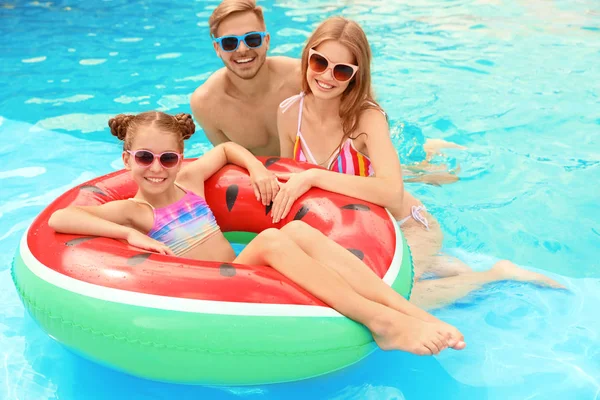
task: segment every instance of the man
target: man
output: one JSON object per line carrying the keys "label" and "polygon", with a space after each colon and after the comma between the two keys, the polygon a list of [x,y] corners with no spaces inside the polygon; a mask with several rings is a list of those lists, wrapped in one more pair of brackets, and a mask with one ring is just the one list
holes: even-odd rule
{"label": "man", "polygon": [[226,66],[216,72],[194,92],[191,98],[192,113],[213,145],[228,141],[236,142],[249,150],[256,155],[278,155],[280,151],[277,127],[277,114],[278,106],[284,99],[301,92],[300,67],[300,60],[287,57],[266,57],[270,42],[270,37],[266,30],[262,9],[256,6],[255,0],[224,0],[214,11],[209,20],[210,32],[213,39],[217,39],[213,44],[217,54]]}

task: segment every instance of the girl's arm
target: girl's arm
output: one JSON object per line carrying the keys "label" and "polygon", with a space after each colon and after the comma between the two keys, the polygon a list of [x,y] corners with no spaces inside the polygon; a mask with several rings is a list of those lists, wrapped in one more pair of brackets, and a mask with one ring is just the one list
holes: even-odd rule
{"label": "girl's arm", "polygon": [[51,228],[60,233],[96,236],[125,240],[131,245],[163,254],[174,254],[168,247],[136,230],[132,226],[139,226],[142,218],[140,205],[128,200],[112,201],[99,206],[72,206],[55,211],[49,219],[48,224]]}
{"label": "girl's arm", "polygon": [[204,182],[225,165],[229,163],[248,169],[257,200],[262,199],[264,205],[270,204],[279,188],[275,175],[266,169],[266,168],[255,156],[243,147],[233,142],[225,142],[215,147],[199,158],[195,161],[183,167],[178,175],[178,181],[198,193],[203,193],[203,186]]}
{"label": "girl's arm", "polygon": [[364,177],[349,175],[321,169],[313,169],[291,176],[287,183],[282,187],[274,203],[272,210],[275,223],[286,216],[295,200],[311,187],[316,187],[374,203],[387,208],[394,214],[399,213],[402,204],[404,192],[400,162],[390,137],[388,124],[384,116],[378,110],[367,110],[362,113],[358,132],[367,132],[366,142],[367,148],[375,174],[373,177]]}

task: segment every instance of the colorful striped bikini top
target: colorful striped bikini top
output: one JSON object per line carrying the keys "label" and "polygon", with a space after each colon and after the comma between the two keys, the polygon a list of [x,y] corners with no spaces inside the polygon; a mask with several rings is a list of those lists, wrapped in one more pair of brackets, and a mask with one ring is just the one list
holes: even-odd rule
{"label": "colorful striped bikini top", "polygon": [[145,204],[151,207],[154,215],[154,223],[147,235],[152,238],[165,244],[178,256],[183,254],[192,248],[204,242],[221,230],[220,229],[212,212],[205,199],[175,184],[186,193],[181,199],[167,206],[155,209],[152,205],[145,201],[133,198],[129,199],[140,203]]}
{"label": "colorful striped bikini top", "polygon": [[[353,175],[362,176],[371,176],[375,174],[370,159],[355,148],[352,139],[348,138],[342,145],[338,153],[333,155],[327,163],[326,168],[332,171]],[[305,95],[303,91],[299,94],[291,97],[283,101],[280,105],[284,113],[288,109],[300,98],[298,118],[298,124],[293,153],[294,160],[304,162],[308,162],[319,165],[318,164],[301,133],[301,127],[303,103]]]}

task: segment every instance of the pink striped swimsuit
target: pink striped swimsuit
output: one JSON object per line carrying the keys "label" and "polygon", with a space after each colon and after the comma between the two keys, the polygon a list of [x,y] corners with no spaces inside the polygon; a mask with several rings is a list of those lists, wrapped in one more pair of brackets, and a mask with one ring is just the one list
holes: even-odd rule
{"label": "pink striped swimsuit", "polygon": [[[352,139],[348,138],[342,145],[338,154],[333,156],[327,164],[326,168],[332,171],[342,173],[366,177],[374,175],[374,171],[370,159],[355,148]],[[280,107],[283,108],[283,112],[287,111],[295,102],[299,97],[300,101],[298,119],[298,125],[293,154],[293,159],[297,161],[314,163],[312,164],[318,164],[302,135],[300,128],[301,126],[304,95],[304,91],[298,95],[290,97],[281,103]]]}
{"label": "pink striped swimsuit", "polygon": [[165,244],[178,256],[183,254],[192,248],[206,241],[220,230],[215,218],[205,199],[178,185],[186,194],[178,201],[167,206],[159,208],[155,208],[145,201],[133,198],[129,199],[139,203],[146,204],[152,208],[154,215],[154,221],[153,226],[147,235],[152,238]]}

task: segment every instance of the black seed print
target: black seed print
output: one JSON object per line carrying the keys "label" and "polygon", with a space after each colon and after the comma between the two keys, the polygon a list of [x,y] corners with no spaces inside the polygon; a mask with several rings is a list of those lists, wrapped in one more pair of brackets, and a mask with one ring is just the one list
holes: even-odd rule
{"label": "black seed print", "polygon": [[107,194],[99,188],[95,186],[91,185],[85,185],[83,186],[82,186],[78,189],[85,191],[89,191],[103,196],[107,196]]}
{"label": "black seed print", "polygon": [[142,263],[149,258],[152,254],[153,253],[142,253],[131,257],[127,260],[127,264],[131,266],[135,266],[140,264]]}
{"label": "black seed print", "polygon": [[294,220],[300,220],[309,212],[310,208],[304,205],[298,210],[298,211],[294,217]]}
{"label": "black seed print", "polygon": [[66,242],[65,241],[65,245],[71,247],[76,246],[80,244],[96,238],[96,236],[92,236],[90,237],[83,237],[70,240]]}
{"label": "black seed print", "polygon": [[365,259],[364,258],[364,253],[361,251],[360,250],[351,248],[352,249],[346,249],[350,252],[355,255],[355,256],[361,260]]}
{"label": "black seed print", "polygon": [[343,209],[361,211],[370,211],[370,207],[366,205],[360,204],[349,204],[342,207],[341,208]]}
{"label": "black seed print", "polygon": [[236,270],[234,266],[229,264],[221,264],[220,269],[220,274],[223,276],[228,277],[232,277],[236,275]]}
{"label": "black seed print", "polygon": [[239,189],[238,185],[233,185],[229,186],[226,191],[226,202],[228,210],[230,213],[236,201],[239,190]]}
{"label": "black seed print", "polygon": [[268,215],[272,208],[273,204],[272,201],[270,204],[265,207],[265,215]]}
{"label": "black seed print", "polygon": [[265,162],[265,167],[267,168],[271,166],[273,164],[280,160],[280,158],[278,157],[274,157],[267,159]]}

